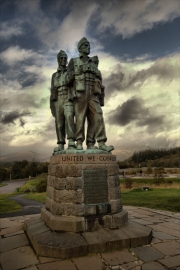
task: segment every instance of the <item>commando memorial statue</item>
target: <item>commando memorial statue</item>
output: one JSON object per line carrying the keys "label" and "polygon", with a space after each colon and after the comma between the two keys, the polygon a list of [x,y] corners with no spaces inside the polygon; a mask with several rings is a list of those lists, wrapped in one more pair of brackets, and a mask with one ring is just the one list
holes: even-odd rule
{"label": "commando memorial statue", "polygon": [[[68,145],[68,150],[71,149],[76,148],[76,150],[84,150],[82,145],[85,138],[85,121],[87,118],[88,124],[86,139],[87,149],[92,149],[90,150],[99,149],[108,152],[112,151],[115,147],[111,146],[107,146],[105,143],[107,140],[104,121],[103,117],[103,113],[101,108],[104,104],[104,87],[102,84],[102,78],[101,73],[98,69],[98,65],[99,61],[97,55],[91,58],[87,56],[90,54],[90,43],[86,38],[82,38],[78,44],[79,57],[70,60],[68,67],[66,67],[67,63],[67,56],[65,52],[61,50],[57,55],[59,67],[57,71],[52,76],[51,88],[50,105],[52,114],[55,118],[57,138],[58,138],[58,146],[54,150],[54,154],[64,153],[65,136],[66,135],[69,142]],[[96,139],[99,147],[94,146]],[[75,146],[75,140],[77,144]]]}
{"label": "commando memorial statue", "polygon": [[[98,56],[89,57],[90,51],[90,43],[84,36],[78,43],[79,56],[71,59],[67,66],[67,53],[61,49],[57,55],[58,69],[52,76],[51,82],[50,105],[51,111],[55,121],[55,128],[57,136],[57,142],[58,146],[54,148],[53,154],[50,158],[50,163],[48,171],[45,207],[41,208],[41,217],[26,222],[26,228],[27,234],[36,253],[40,256],[60,258],[62,259],[83,256],[94,253],[99,253],[118,249],[135,247],[139,245],[146,245],[150,243],[152,236],[152,230],[137,223],[128,220],[128,212],[123,208],[120,185],[119,171],[119,167],[116,160],[116,156],[112,154],[114,147],[106,145],[107,140],[102,108],[104,106],[105,86],[103,86],[101,73],[98,67],[99,61]],[[88,149],[83,149],[83,142],[85,141]],[[67,138],[68,144],[67,149],[64,147]],[[87,125],[87,131],[84,130]]]}

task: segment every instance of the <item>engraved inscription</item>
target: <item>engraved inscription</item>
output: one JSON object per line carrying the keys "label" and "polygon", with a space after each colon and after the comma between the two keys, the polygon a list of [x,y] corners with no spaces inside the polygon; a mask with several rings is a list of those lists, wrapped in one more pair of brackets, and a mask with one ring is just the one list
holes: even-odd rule
{"label": "engraved inscription", "polygon": [[108,173],[106,169],[101,169],[97,170],[83,170],[84,190],[84,203],[86,204],[90,204],[107,203],[108,201],[108,182],[107,184]]}

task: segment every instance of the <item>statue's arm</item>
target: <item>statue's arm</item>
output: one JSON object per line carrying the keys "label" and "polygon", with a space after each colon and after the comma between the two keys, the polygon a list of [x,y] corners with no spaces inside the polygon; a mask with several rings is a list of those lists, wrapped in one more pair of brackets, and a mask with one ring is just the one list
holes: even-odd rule
{"label": "statue's arm", "polygon": [[56,74],[55,72],[52,76],[51,83],[51,87],[50,92],[51,90],[50,99],[50,106],[51,112],[53,116],[54,118],[55,116],[55,106],[54,102],[57,101],[57,89],[54,85],[54,78]]}
{"label": "statue's arm", "polygon": [[73,59],[71,59],[69,63],[67,68],[66,83],[68,86],[73,86],[73,84],[75,76],[74,63]]}
{"label": "statue's arm", "polygon": [[55,72],[52,76],[51,83],[51,94],[50,99],[53,101],[57,101],[57,96],[58,92],[57,91],[57,87],[54,86],[54,79],[56,74]]}

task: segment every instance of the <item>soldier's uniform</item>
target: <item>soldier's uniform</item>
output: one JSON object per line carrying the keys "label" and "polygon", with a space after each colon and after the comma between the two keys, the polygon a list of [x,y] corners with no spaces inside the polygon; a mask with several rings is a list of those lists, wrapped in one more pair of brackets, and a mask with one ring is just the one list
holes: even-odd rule
{"label": "soldier's uniform", "polygon": [[[106,142],[107,139],[106,136],[105,126],[103,117],[103,113],[100,105],[99,96],[101,93],[101,88],[99,84],[99,87],[95,87],[95,82],[98,77],[98,71],[92,61],[89,57],[85,59],[83,55],[79,54],[81,55],[77,58],[71,59],[68,66],[68,74],[75,73],[75,78],[73,82],[73,88],[75,91],[76,98],[73,99],[74,107],[76,118],[76,138],[77,142],[80,141],[84,141],[85,137],[84,126],[86,117],[88,114],[88,118],[92,125],[94,130],[95,137],[98,142]],[[98,86],[98,82],[97,85]]]}
{"label": "soldier's uniform", "polygon": [[66,84],[66,80],[67,68],[63,69],[64,68],[59,67],[57,71],[52,75],[51,86],[51,90],[50,105],[52,113],[55,118],[56,130],[59,147],[59,150],[62,150],[64,146],[66,134],[67,134],[67,138],[69,141],[69,146],[72,142],[72,145],[74,145],[75,137],[74,111],[73,106],[72,97],[70,89],[68,88]]}

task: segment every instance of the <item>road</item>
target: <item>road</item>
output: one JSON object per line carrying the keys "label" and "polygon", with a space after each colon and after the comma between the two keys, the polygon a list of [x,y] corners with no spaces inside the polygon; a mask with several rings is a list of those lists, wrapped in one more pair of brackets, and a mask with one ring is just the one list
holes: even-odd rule
{"label": "road", "polygon": [[7,181],[2,183],[7,184],[6,186],[0,187],[0,194],[7,194],[12,193],[16,190],[15,189],[20,187],[25,184],[28,180],[15,180],[11,181]]}

